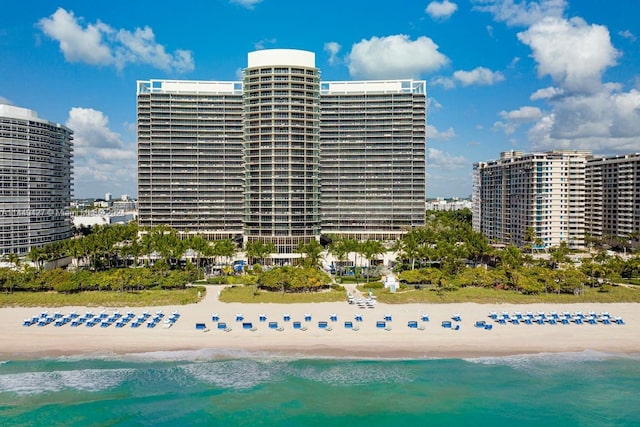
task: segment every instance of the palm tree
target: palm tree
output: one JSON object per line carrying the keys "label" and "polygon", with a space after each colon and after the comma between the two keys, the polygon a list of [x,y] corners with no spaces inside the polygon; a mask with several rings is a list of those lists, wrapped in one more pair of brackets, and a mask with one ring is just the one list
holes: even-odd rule
{"label": "palm tree", "polygon": [[297,252],[304,256],[304,262],[307,266],[315,268],[318,267],[319,263],[322,258],[322,252],[324,249],[321,244],[316,241],[318,240],[312,239],[308,243],[300,242],[297,249]]}
{"label": "palm tree", "polygon": [[373,258],[386,252],[384,245],[380,241],[374,240],[366,240],[360,244],[360,250],[363,256],[368,260],[369,266],[366,277],[368,284],[370,273],[371,265],[371,261]]}
{"label": "palm tree", "polygon": [[45,257],[45,252],[42,247],[38,246],[33,246],[30,250],[29,255],[30,259],[35,263],[37,270],[41,270],[43,262],[46,258]]}
{"label": "palm tree", "polygon": [[[347,253],[347,249],[344,243],[343,239],[336,237],[332,237],[332,240],[328,248],[328,252],[332,255],[341,263],[345,261]],[[340,268],[340,275],[342,272]]]}
{"label": "palm tree", "polygon": [[248,257],[260,260],[262,265],[264,265],[264,261],[266,257],[275,251],[275,245],[271,242],[265,243],[259,240],[247,242],[245,249]]}

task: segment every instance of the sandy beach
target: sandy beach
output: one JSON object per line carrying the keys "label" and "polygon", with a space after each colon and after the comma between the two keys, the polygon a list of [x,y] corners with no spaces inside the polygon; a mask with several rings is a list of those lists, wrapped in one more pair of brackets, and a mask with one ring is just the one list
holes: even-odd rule
{"label": "sandy beach", "polygon": [[[27,308],[0,308],[0,320],[2,324],[0,358],[7,359],[86,354],[123,354],[164,351],[212,349],[221,351],[280,354],[300,357],[327,356],[365,358],[452,358],[581,351],[590,350],[612,353],[640,353],[638,326],[640,322],[640,305],[631,303],[613,304],[574,304],[490,305],[469,303],[459,304],[413,304],[393,305],[377,304],[375,308],[362,309],[346,302],[302,304],[252,304],[220,303],[217,298],[220,287],[210,285],[205,297],[198,304],[147,308],[152,314],[161,309],[168,316],[176,309],[182,316],[169,328],[164,328],[162,322],[152,329],[143,324],[140,328],[110,326],[106,328],[65,325],[57,328],[53,325],[24,327],[23,321],[46,310],[51,314],[59,310],[63,315],[75,310],[81,315],[88,311],[113,313],[114,309],[97,307]],[[499,324],[487,316],[492,312],[513,314],[517,312],[555,312],[607,312],[613,317],[620,316],[626,325],[587,324]],[[450,320],[454,312],[461,315],[458,330],[441,327],[442,321]],[[265,314],[268,321],[277,321],[281,331],[269,328],[268,322],[259,322],[259,314]],[[221,331],[212,319],[214,312],[231,330]],[[245,322],[251,322],[255,330],[244,329],[236,319],[237,314],[242,314]],[[479,319],[493,325],[491,330],[474,327]],[[118,311],[123,314],[130,310],[138,315],[146,308],[122,308]],[[384,319],[390,313],[392,320],[386,322],[386,328],[378,328],[376,322]],[[357,331],[345,328],[344,321],[352,321]],[[204,323],[208,331],[196,330],[195,323]],[[305,330],[294,329],[293,321],[300,321]],[[408,321],[417,321],[420,328],[408,328]],[[319,328],[319,321],[326,321],[330,330]],[[362,314],[362,322],[353,321],[356,314]],[[311,314],[312,321],[304,321],[306,313]],[[332,313],[336,313],[337,321],[329,321]],[[282,320],[285,313],[290,315],[291,321]],[[428,315],[429,322],[420,321],[424,314]]]}

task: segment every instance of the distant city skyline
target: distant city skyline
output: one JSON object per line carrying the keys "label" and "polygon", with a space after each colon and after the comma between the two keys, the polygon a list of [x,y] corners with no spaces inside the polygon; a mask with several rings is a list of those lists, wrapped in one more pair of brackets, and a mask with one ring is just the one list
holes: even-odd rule
{"label": "distant city skyline", "polygon": [[640,2],[631,1],[606,3],[594,0],[454,0],[390,3],[379,1],[324,2],[314,10],[286,0],[220,0],[213,2],[193,2],[184,7],[168,9],[148,1],[102,4],[78,1],[38,2],[27,7],[9,1],[0,17],[0,45],[3,53],[0,68],[0,102],[37,111],[40,116],[74,129],[74,198],[99,197],[107,193],[136,195],[136,115],[134,89],[138,78],[193,80],[238,80],[248,51],[265,48],[293,48],[317,52],[317,64],[324,80],[389,79],[409,78],[426,79],[428,100],[427,197],[468,197],[472,190],[472,163],[499,158],[500,152],[514,149],[527,152],[557,149],[587,149],[596,154],[613,155],[640,151],[640,51],[638,47]]}

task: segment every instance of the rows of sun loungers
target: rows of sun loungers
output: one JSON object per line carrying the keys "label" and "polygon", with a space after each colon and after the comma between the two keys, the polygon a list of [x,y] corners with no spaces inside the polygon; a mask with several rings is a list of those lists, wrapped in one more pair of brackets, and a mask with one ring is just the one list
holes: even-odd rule
{"label": "rows of sun loungers", "polygon": [[65,315],[58,311],[52,314],[46,311],[28,318],[23,321],[23,326],[27,327],[34,326],[43,327],[52,324],[56,327],[61,327],[67,325],[71,327],[96,327],[107,328],[113,325],[116,328],[122,328],[126,326],[133,328],[144,326],[148,328],[154,328],[163,320],[163,328],[169,328],[178,320],[180,316],[179,312],[175,311],[165,318],[165,314],[160,310],[153,315],[149,312],[145,311],[136,316],[131,310],[122,315],[117,309],[110,314],[103,310],[95,315],[92,311],[88,311],[81,315],[74,310]]}
{"label": "rows of sun loungers", "polygon": [[523,313],[517,311],[511,314],[505,311],[499,314],[496,312],[489,313],[488,317],[499,324],[525,324],[530,325],[534,324],[543,325],[547,324],[551,325],[562,324],[567,325],[572,323],[580,325],[585,324],[589,324],[593,325],[600,324],[609,325],[613,324],[622,325],[626,324],[620,316],[612,316],[607,312],[597,313],[593,311],[586,313],[580,311],[570,312],[567,311],[560,313],[553,311],[547,313],[540,311],[536,313],[530,312]]}
{"label": "rows of sun loungers", "polygon": [[[279,331],[285,331],[285,325],[291,325],[291,329],[296,330],[306,331],[311,327],[313,320],[311,313],[305,313],[301,320],[293,320],[292,316],[288,313],[284,313],[282,317],[282,324],[278,320],[268,319],[266,314],[262,313],[258,315],[258,320],[257,324],[265,324],[268,329]],[[330,313],[327,320],[317,320],[317,328],[321,330],[332,331],[335,326],[340,323],[337,313]],[[253,321],[248,320],[241,312],[235,315],[235,322],[240,325],[244,330],[256,331],[258,328]],[[356,331],[360,329],[359,324],[364,321],[362,313],[356,313],[352,319],[344,320],[343,323],[345,329]],[[217,313],[213,313],[210,320],[217,325],[213,329],[222,330],[228,332],[232,330],[225,320],[224,322]],[[429,315],[423,314],[419,320],[409,321],[407,325],[409,328],[423,330],[425,329],[424,323],[429,321]],[[377,321],[376,327],[387,330],[391,330],[391,323],[393,319],[391,313],[386,313],[381,320]],[[196,323],[196,330],[209,330],[204,323]]]}
{"label": "rows of sun loungers", "polygon": [[348,303],[353,305],[357,305],[358,307],[362,309],[369,308],[375,308],[375,307],[377,303],[376,297],[372,295],[366,298],[356,298],[352,295],[348,294]]}

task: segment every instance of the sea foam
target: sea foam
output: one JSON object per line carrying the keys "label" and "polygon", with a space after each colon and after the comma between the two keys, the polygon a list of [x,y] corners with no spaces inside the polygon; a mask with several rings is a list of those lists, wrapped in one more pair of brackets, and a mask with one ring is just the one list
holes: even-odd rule
{"label": "sea foam", "polygon": [[85,369],[83,370],[78,370],[43,372],[29,372],[0,375],[0,393],[14,393],[22,395],[29,394],[36,394],[50,392],[56,392],[67,389],[92,392],[99,391],[115,387],[123,382],[134,370],[130,369]]}

